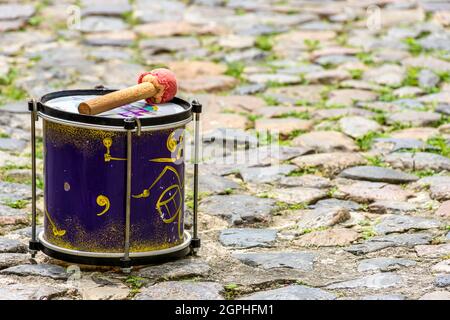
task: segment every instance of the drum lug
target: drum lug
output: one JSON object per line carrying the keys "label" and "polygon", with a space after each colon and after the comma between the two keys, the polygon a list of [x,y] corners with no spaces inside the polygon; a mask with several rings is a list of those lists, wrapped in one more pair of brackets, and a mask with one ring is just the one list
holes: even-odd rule
{"label": "drum lug", "polygon": [[110,90],[103,85],[98,85],[94,87],[94,89],[99,90]]}
{"label": "drum lug", "polygon": [[32,176],[32,218],[31,235],[31,239],[29,243],[29,250],[33,259],[36,255],[36,254],[40,249],[40,244],[37,238],[36,232],[37,224],[37,213],[36,204],[37,200],[36,193],[36,155],[36,121],[38,121],[37,110],[37,103],[35,99],[31,99],[28,103],[28,107],[30,112],[31,119],[31,148]]}
{"label": "drum lug", "polygon": [[120,261],[121,271],[125,274],[130,274],[132,271],[132,264],[131,260],[126,258],[122,258]]}
{"label": "drum lug", "polygon": [[132,133],[136,126],[136,118],[125,118],[124,121],[124,127],[127,131],[126,150],[127,150],[126,163],[126,184],[125,207],[125,219],[124,242],[124,254],[121,260],[121,266],[124,273],[131,272],[130,246],[131,224],[131,189],[132,167]]}
{"label": "drum lug", "polygon": [[194,114],[195,127],[194,156],[194,174],[193,207],[193,234],[191,242],[191,250],[194,255],[196,255],[200,247],[201,243],[200,239],[198,236],[198,188],[199,180],[198,176],[199,168],[199,162],[200,124],[200,114],[202,111],[202,106],[198,100],[193,100],[191,106],[192,104],[192,110]]}

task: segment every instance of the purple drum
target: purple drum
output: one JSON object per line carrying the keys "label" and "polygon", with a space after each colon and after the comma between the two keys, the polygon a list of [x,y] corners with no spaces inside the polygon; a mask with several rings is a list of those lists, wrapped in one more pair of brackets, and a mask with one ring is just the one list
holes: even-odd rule
{"label": "purple drum", "polygon": [[118,265],[125,258],[136,264],[149,262],[156,257],[178,257],[188,254],[191,237],[184,229],[184,149],[185,125],[192,120],[192,109],[189,103],[177,98],[166,104],[150,105],[142,101],[115,109],[97,116],[80,115],[77,110],[79,103],[98,95],[111,92],[107,90],[78,90],[57,92],[44,96],[37,105],[37,115],[43,119],[44,145],[44,197],[45,203],[44,231],[38,236],[41,248],[46,254],[63,260],[89,264]]}

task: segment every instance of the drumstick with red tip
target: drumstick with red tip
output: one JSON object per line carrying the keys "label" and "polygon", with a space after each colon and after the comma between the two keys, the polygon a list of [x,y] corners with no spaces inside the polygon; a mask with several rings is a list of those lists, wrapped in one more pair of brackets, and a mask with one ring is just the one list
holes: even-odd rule
{"label": "drumstick with red tip", "polygon": [[110,93],[105,95],[99,96],[79,104],[78,108],[79,114],[92,115],[96,115],[113,109],[131,103],[144,99],[149,103],[164,103],[173,99],[177,92],[177,82],[174,73],[168,69],[160,68],[141,74],[139,77],[137,85]]}

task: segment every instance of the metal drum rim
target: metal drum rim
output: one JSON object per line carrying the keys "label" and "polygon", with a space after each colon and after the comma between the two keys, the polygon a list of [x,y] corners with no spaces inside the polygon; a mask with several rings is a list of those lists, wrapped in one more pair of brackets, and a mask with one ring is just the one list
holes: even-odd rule
{"label": "metal drum rim", "polygon": [[[84,123],[77,122],[65,120],[49,116],[41,112],[38,112],[38,115],[45,120],[48,121],[59,124],[72,126],[75,127],[87,129],[93,129],[98,130],[120,132],[124,132],[129,131],[124,128],[117,126],[99,125]],[[161,130],[173,128],[177,128],[185,125],[192,121],[192,116],[191,116],[185,120],[178,122],[174,122],[166,124],[154,126],[141,127],[140,131],[144,132]],[[135,129],[131,131],[138,131]]]}
{"label": "metal drum rim", "polygon": [[[52,250],[63,254],[70,255],[75,257],[98,258],[115,258],[119,259],[123,257],[124,253],[98,252],[94,252],[82,251],[64,248],[55,245],[51,243],[44,239],[44,231],[41,231],[38,236],[39,241],[42,246]],[[161,256],[176,252],[182,250],[186,248],[190,245],[192,237],[188,231],[184,231],[184,242],[176,246],[165,249],[156,250],[152,251],[134,252],[130,252],[130,258],[142,258],[154,256]]]}
{"label": "metal drum rim", "polygon": [[[116,91],[112,89],[83,89],[79,90],[67,90],[52,92],[42,96],[37,105],[37,110],[39,115],[44,118],[56,122],[62,122],[66,124],[91,128],[100,128],[104,130],[119,131],[126,131],[124,128],[124,119],[118,118],[111,118],[78,114],[55,109],[48,106],[45,103],[50,100],[62,97],[82,95],[102,95]],[[177,126],[190,122],[192,119],[192,107],[190,103],[182,99],[176,97],[170,101],[186,109],[183,112],[167,115],[157,117],[139,118],[142,127],[142,131],[155,130],[163,128],[171,128]]]}

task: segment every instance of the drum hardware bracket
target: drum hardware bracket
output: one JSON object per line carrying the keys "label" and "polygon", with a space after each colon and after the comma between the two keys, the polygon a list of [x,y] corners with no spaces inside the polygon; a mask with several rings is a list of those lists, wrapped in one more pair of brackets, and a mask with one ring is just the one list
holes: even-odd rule
{"label": "drum hardware bracket", "polygon": [[136,121],[136,118],[125,118],[124,121],[124,127],[127,131],[127,138],[126,147],[127,151],[126,172],[126,197],[125,201],[126,205],[125,219],[124,250],[124,255],[121,259],[121,268],[124,273],[130,273],[132,268],[132,263],[130,257],[130,250],[131,214],[131,193],[132,159],[132,132],[136,129],[137,123],[138,123],[138,135],[140,132],[139,123]]}
{"label": "drum hardware bracket", "polygon": [[29,250],[33,259],[34,259],[37,253],[41,248],[40,243],[37,238],[36,230],[37,220],[37,213],[36,204],[37,200],[36,195],[36,157],[36,123],[38,120],[37,107],[37,103],[35,99],[31,99],[28,103],[28,108],[30,112],[31,118],[31,148],[32,176],[32,218],[31,235],[31,239],[29,243]]}
{"label": "drum hardware bracket", "polygon": [[194,255],[196,255],[201,245],[201,241],[198,235],[198,176],[199,154],[200,132],[200,115],[202,111],[202,106],[198,100],[193,100],[191,104],[194,115],[195,124],[194,159],[194,174],[193,209],[193,233],[191,243],[191,250]]}
{"label": "drum hardware bracket", "polygon": [[101,84],[96,86],[95,85],[94,89],[99,90],[109,90],[108,88]]}

